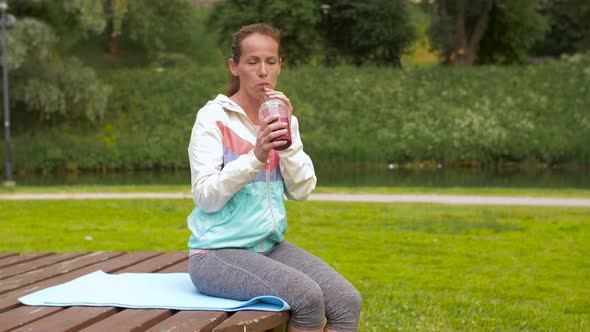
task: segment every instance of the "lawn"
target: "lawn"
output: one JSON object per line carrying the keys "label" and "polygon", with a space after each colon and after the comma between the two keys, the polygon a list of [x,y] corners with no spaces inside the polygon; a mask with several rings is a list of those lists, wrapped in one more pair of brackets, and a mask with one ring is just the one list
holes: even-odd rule
{"label": "lawn", "polygon": [[[447,331],[451,330],[472,331],[520,330],[541,331],[590,331],[590,209],[522,207],[489,207],[418,204],[338,203],[317,202],[288,203],[289,225],[287,239],[321,257],[343,274],[361,291],[364,300],[360,331]],[[190,200],[130,200],[52,201],[0,201],[0,218],[3,228],[0,237],[0,252],[105,250],[184,250],[188,235],[184,221],[193,204]]]}

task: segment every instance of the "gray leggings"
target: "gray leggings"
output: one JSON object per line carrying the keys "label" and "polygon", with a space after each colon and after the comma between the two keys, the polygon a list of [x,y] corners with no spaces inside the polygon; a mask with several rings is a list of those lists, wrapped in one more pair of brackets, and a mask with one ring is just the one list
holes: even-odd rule
{"label": "gray leggings", "polygon": [[270,295],[282,298],[291,306],[291,316],[289,324],[298,329],[309,330],[322,328],[327,317],[326,328],[338,331],[357,331],[362,299],[358,291],[342,276],[320,259],[288,242],[284,241],[276,246],[267,253],[262,254],[240,249],[220,249],[190,256],[189,269],[192,282],[199,291],[204,294],[241,300],[247,300],[257,296]]}

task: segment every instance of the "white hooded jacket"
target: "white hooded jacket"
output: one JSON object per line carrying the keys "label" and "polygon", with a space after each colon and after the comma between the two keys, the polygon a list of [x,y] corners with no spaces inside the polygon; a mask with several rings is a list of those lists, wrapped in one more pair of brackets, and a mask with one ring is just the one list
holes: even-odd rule
{"label": "white hooded jacket", "polygon": [[192,132],[188,150],[191,172],[192,196],[196,206],[188,218],[188,226],[192,233],[188,243],[191,250],[226,248],[243,248],[259,252],[267,251],[282,240],[286,227],[286,216],[283,199],[284,195],[291,200],[305,200],[314,189],[317,181],[311,159],[303,150],[296,117],[292,116],[290,127],[292,142],[290,147],[281,151],[272,150],[266,163],[262,163],[255,157],[253,150],[256,140],[256,128],[241,107],[224,95],[218,95],[215,99],[207,103],[198,113]]}

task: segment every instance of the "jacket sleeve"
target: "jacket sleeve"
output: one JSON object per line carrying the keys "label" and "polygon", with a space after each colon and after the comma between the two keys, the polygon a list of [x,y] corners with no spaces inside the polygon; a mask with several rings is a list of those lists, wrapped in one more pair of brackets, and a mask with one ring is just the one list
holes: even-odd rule
{"label": "jacket sleeve", "polygon": [[224,151],[222,134],[216,120],[215,113],[224,111],[206,105],[198,114],[192,130],[188,151],[191,173],[191,191],[194,202],[202,210],[209,213],[219,211],[230,198],[246,184],[256,177],[263,165],[255,156],[252,150],[248,153],[241,156],[226,165],[223,164],[223,155]]}
{"label": "jacket sleeve", "polygon": [[280,159],[280,167],[285,186],[285,194],[288,199],[301,201],[306,200],[315,188],[317,180],[311,159],[303,150],[303,146],[299,132],[298,122],[295,116],[292,116],[291,125],[291,133],[292,145],[288,148],[278,152]]}

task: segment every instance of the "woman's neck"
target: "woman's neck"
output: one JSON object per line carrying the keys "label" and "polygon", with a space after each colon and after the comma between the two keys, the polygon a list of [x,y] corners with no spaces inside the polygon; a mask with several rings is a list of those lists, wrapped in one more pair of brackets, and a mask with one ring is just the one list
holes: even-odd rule
{"label": "woman's neck", "polygon": [[255,125],[260,125],[260,121],[258,115],[258,111],[263,101],[252,98],[240,90],[237,93],[230,97],[230,99],[239,105],[244,111],[249,118],[253,123]]}

